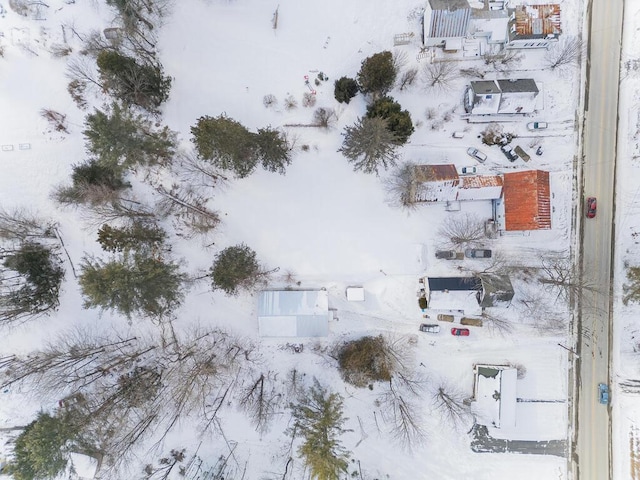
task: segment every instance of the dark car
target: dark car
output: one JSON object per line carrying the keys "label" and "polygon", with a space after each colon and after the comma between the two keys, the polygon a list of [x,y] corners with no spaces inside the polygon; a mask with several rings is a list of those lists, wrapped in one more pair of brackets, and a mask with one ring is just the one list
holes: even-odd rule
{"label": "dark car", "polygon": [[487,249],[469,249],[465,250],[465,256],[468,258],[491,258],[492,254],[492,251]]}
{"label": "dark car", "polygon": [[508,145],[502,145],[500,148],[504,155],[512,162],[513,162],[519,158],[517,154],[511,146],[507,144]]}
{"label": "dark car", "polygon": [[421,324],[419,328],[420,332],[431,333],[439,333],[440,329],[440,325],[436,324]]}
{"label": "dark car", "polygon": [[588,197],[586,203],[586,217],[589,218],[594,218],[596,215],[597,205],[597,201],[595,197]]}
{"label": "dark car", "polygon": [[436,251],[435,256],[437,259],[456,260],[460,260],[463,258],[462,253],[458,253],[454,251]]}
{"label": "dark car", "polygon": [[606,384],[602,383],[601,382],[598,386],[598,395],[599,403],[606,405],[610,404],[609,403],[609,388]]}
{"label": "dark car", "polygon": [[455,336],[469,336],[470,332],[469,329],[463,328],[452,328],[451,330],[451,334]]}

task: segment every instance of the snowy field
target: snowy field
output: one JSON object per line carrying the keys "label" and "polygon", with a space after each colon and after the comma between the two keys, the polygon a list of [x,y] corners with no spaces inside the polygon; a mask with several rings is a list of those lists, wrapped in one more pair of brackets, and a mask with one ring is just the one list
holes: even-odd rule
{"label": "snowy field", "polygon": [[[286,340],[258,338],[257,296],[226,297],[203,282],[195,283],[175,314],[174,329],[184,332],[195,326],[207,329],[221,327],[258,344],[261,362],[282,376],[295,367],[309,379],[315,377],[345,398],[346,432],[341,440],[352,457],[348,472],[361,479],[568,479],[567,459],[549,455],[475,453],[470,450],[470,422],[454,426],[433,410],[432,391],[446,383],[466,398],[473,396],[474,364],[515,365],[524,367],[516,396],[548,403],[523,403],[518,406],[518,428],[510,433],[491,428],[491,436],[522,440],[563,440],[568,437],[567,398],[568,353],[557,344],[571,345],[568,328],[558,335],[541,334],[521,302],[524,293],[537,289],[524,278],[513,278],[516,295],[511,306],[498,312],[514,324],[511,332],[472,327],[469,338],[452,337],[446,328],[432,336],[418,332],[422,316],[416,300],[419,276],[454,276],[460,273],[452,264],[435,260],[439,227],[448,215],[491,216],[490,202],[466,203],[460,213],[446,212],[442,204],[422,206],[411,213],[391,205],[383,186],[384,178],[355,171],[339,152],[343,128],[365,114],[366,102],[361,94],[346,105],[335,102],[332,81],[342,76],[354,77],[366,57],[387,49],[406,53],[407,67],[423,68],[418,59],[423,2],[367,0],[308,2],[285,0],[273,4],[256,0],[183,0],[175,3],[160,32],[159,57],[167,74],[174,78],[169,101],[162,108],[162,122],[178,133],[182,149],[191,150],[190,129],[200,116],[225,113],[253,131],[267,125],[285,129],[300,147],[284,176],[260,170],[208,193],[210,208],[219,212],[223,222],[208,238],[171,237],[172,255],[193,278],[206,274],[217,251],[244,241],[268,269],[280,268],[272,277],[272,287],[291,286],[290,271],[297,288],[326,289],[335,316],[327,339],[306,341],[302,354],[282,348]],[[58,207],[50,197],[53,188],[68,181],[72,166],[84,161],[83,121],[88,111],[79,110],[67,93],[66,65],[70,57],[54,58],[47,49],[66,40],[76,56],[81,46],[77,33],[113,26],[113,12],[100,1],[74,3],[52,0],[41,21],[19,17],[3,2],[0,43],[5,52],[0,61],[0,166],[0,204],[5,210],[24,206],[57,223],[70,257],[58,313],[3,332],[0,356],[29,353],[75,327],[127,337],[156,335],[157,326],[148,320],[129,322],[118,315],[83,309],[81,292],[72,271],[86,254],[102,254],[96,239],[96,226],[79,210]],[[533,78],[543,86],[544,109],[535,119],[552,123],[544,136],[526,131],[526,119],[505,124],[505,130],[515,133],[524,147],[539,141],[546,152],[528,163],[510,164],[497,147],[482,145],[479,136],[485,124],[471,124],[460,118],[465,78],[457,78],[446,95],[427,91],[420,80],[407,90],[390,92],[411,114],[416,130],[402,152],[403,159],[425,164],[454,163],[459,167],[473,165],[465,149],[476,146],[489,155],[486,163],[477,166],[479,173],[502,173],[525,168],[551,171],[552,230],[502,236],[487,243],[490,248],[524,265],[536,265],[543,251],[566,252],[572,246],[573,164],[577,143],[574,124],[579,92],[579,71],[543,72],[544,51],[531,51],[510,77]],[[144,478],[142,469],[172,449],[185,448],[187,457],[214,458],[229,456],[237,479],[284,479],[292,439],[284,433],[292,419],[284,406],[267,432],[259,433],[232,404],[221,415],[221,432],[200,434],[198,427],[185,418],[158,447],[150,437],[119,475],[124,479]],[[410,448],[394,440],[376,399],[383,386],[360,390],[343,382],[328,351],[337,341],[382,333],[404,342],[414,369],[426,379],[426,390],[413,400],[425,439]],[[637,397],[613,390],[619,460],[614,456],[616,478],[629,478],[629,434],[640,443]],[[40,409],[53,411],[58,400],[13,387],[0,395],[0,429],[29,423]],[[625,248],[617,257],[618,270],[635,255],[640,224],[634,224],[637,187],[628,180],[619,182],[619,237]],[[286,126],[311,122],[314,109],[301,106],[305,74],[313,78],[323,71],[330,79],[316,87],[317,107],[335,108],[338,120],[329,130]],[[638,165],[637,109],[629,117],[629,151],[621,151],[620,178],[635,178]],[[636,342],[616,341],[616,368],[620,378],[637,379]],[[633,322],[638,310],[618,304],[618,339],[640,336]],[[579,35],[579,1],[561,1],[566,35]],[[69,134],[53,131],[39,113],[44,107],[67,114]],[[366,302],[347,302],[344,289],[351,284],[365,287]],[[638,100],[632,91],[639,81],[631,73],[626,81],[628,101],[637,107]],[[411,44],[394,48],[394,34],[415,32]],[[428,107],[442,113],[456,108],[451,120],[427,119]],[[96,91],[87,98],[97,108],[110,100]],[[306,478],[300,460],[294,459],[292,478]],[[142,197],[146,193],[141,172],[132,180]],[[299,103],[296,109],[285,109],[284,99],[291,94]],[[266,109],[262,98],[273,94],[278,103]],[[465,130],[465,139],[451,139],[452,132]],[[278,10],[278,29],[271,24],[276,6]],[[468,67],[482,65],[481,61],[467,60]],[[103,479],[118,480],[107,469]]]}

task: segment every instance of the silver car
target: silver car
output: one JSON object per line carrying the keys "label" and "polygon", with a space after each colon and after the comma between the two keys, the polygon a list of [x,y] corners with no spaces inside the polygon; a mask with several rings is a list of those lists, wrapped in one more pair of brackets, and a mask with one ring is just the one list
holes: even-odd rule
{"label": "silver car", "polygon": [[481,163],[483,163],[487,160],[487,155],[477,149],[473,148],[468,148],[467,150],[467,154],[476,160]]}

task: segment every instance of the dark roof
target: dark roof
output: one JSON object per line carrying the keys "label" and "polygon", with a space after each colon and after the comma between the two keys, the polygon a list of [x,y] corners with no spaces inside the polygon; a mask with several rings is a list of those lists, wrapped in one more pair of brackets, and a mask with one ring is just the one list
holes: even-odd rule
{"label": "dark roof", "polygon": [[454,164],[443,164],[441,165],[416,165],[414,168],[415,180],[418,182],[440,181],[447,180],[459,181],[459,175]]}
{"label": "dark roof", "polygon": [[471,14],[471,8],[466,0],[429,0],[432,11],[428,33],[429,38],[440,38],[463,37],[467,35]]}
{"label": "dark roof", "polygon": [[430,291],[465,291],[482,290],[482,285],[480,279],[475,277],[428,277],[428,285]]}
{"label": "dark roof", "polygon": [[550,195],[549,172],[538,170],[525,171],[505,173],[503,189],[505,214],[505,231],[521,231],[545,229],[551,229],[551,208]]}
{"label": "dark roof", "polygon": [[498,302],[510,302],[514,295],[513,287],[509,277],[507,275],[485,274],[479,275],[482,284],[483,294],[480,304],[483,307],[488,307],[493,306]]}
{"label": "dark roof", "polygon": [[513,93],[517,92],[538,93],[539,91],[537,85],[533,79],[514,79],[510,80],[497,80],[500,90],[504,93]]}
{"label": "dark roof", "polygon": [[495,80],[486,81],[472,81],[470,82],[473,92],[478,95],[491,94],[499,94],[501,91],[498,85]]}

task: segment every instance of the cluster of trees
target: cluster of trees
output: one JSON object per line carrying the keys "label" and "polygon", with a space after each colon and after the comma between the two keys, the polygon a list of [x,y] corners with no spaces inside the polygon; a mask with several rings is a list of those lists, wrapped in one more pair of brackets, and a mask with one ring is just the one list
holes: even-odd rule
{"label": "cluster of trees", "polygon": [[260,163],[266,171],[284,173],[286,167],[291,161],[291,148],[284,134],[277,130],[269,127],[258,129],[256,133],[251,132],[239,122],[222,114],[216,117],[204,116],[199,118],[195,126],[191,127],[192,139],[199,156],[203,159],[211,161],[216,168],[233,172],[239,179],[249,176]]}
{"label": "cluster of trees", "polygon": [[399,62],[389,50],[372,55],[363,61],[356,80],[345,76],[335,81],[334,96],[338,101],[347,103],[360,91],[367,95],[370,100],[365,117],[358,119],[354,125],[345,128],[343,144],[339,150],[353,165],[356,171],[378,174],[380,169],[386,169],[395,165],[398,157],[398,147],[404,145],[415,130],[409,112],[401,107],[388,93],[394,87],[399,68]]}

